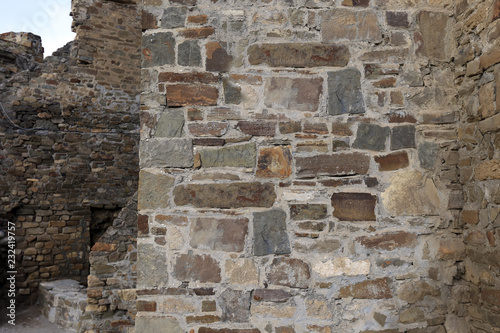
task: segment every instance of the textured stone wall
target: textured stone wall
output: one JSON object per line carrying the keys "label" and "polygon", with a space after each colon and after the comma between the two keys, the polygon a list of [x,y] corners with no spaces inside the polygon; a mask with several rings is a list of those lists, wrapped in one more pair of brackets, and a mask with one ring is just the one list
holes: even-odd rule
{"label": "textured stone wall", "polygon": [[[466,259],[464,263],[464,279],[468,284],[462,287],[464,298],[470,297],[471,305],[467,310],[471,321],[471,332],[498,332],[500,325],[500,274],[499,228],[500,224],[500,157],[499,153],[500,143],[500,51],[499,44],[500,22],[500,1],[458,1],[456,9],[456,14],[459,22],[455,30],[455,37],[458,43],[457,55],[454,60],[456,70],[455,81],[459,89],[460,122],[459,135],[460,144],[459,155],[460,180],[464,190],[464,204],[460,221],[462,225],[466,252]],[[466,310],[458,308],[457,312],[465,312]]]}
{"label": "textured stone wall", "polygon": [[464,202],[459,164],[462,149],[457,137],[460,89],[455,80],[457,12],[454,1],[343,0],[235,1],[199,0],[144,0],[143,17],[141,125],[138,244],[138,268],[136,333],[168,328],[169,332],[450,332],[468,330],[468,284],[462,278],[466,256],[461,219]]}
{"label": "textured stone wall", "polygon": [[137,190],[138,166],[140,59],[140,13],[135,3],[94,0],[96,1],[73,1],[74,29],[77,34],[75,41],[58,50],[53,56],[41,60],[40,39],[26,34],[2,34],[0,45],[1,70],[0,101],[14,124],[13,126],[3,114],[0,124],[0,218],[3,229],[8,221],[16,221],[17,243],[18,301],[36,300],[35,292],[40,281],[62,278],[71,278],[86,284],[89,273],[89,254],[91,246],[113,221],[119,211]]}

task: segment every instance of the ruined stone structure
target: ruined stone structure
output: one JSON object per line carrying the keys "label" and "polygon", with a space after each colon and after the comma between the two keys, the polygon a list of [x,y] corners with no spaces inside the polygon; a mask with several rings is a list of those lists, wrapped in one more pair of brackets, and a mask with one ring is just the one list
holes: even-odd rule
{"label": "ruined stone structure", "polygon": [[[33,297],[39,281],[68,277],[88,283],[85,311],[75,327],[82,332],[286,333],[290,332],[419,333],[469,333],[500,332],[500,113],[500,0],[146,0],[140,1],[73,0],[76,41],[42,63],[40,42],[34,35],[3,35],[0,45],[3,73],[0,100],[17,125],[31,130],[14,129],[2,118],[0,157],[2,168],[2,218],[18,222],[19,294]],[[140,168],[138,198],[131,198],[136,188],[138,156]],[[136,145],[140,104],[140,150]],[[42,297],[54,301],[45,288]]]}

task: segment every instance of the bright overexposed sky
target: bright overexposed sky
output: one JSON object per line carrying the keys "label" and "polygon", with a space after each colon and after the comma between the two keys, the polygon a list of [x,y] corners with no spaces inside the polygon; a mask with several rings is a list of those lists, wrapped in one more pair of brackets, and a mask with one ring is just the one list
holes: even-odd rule
{"label": "bright overexposed sky", "polygon": [[48,56],[68,42],[73,40],[75,34],[71,32],[71,27],[72,17],[69,16],[71,9],[71,0],[0,0],[0,33],[12,31],[17,32],[31,32],[42,37],[42,44],[45,50],[44,56]]}

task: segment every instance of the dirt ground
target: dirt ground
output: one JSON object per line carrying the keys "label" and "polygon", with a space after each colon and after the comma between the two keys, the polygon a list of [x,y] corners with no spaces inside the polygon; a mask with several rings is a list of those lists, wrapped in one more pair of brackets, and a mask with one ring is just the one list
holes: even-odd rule
{"label": "dirt ground", "polygon": [[3,323],[3,317],[2,320],[2,324],[0,324],[0,333],[68,333],[67,331],[48,321],[48,320],[42,313],[40,307],[35,305],[24,309],[20,310],[16,313],[16,317],[15,326],[7,323]]}

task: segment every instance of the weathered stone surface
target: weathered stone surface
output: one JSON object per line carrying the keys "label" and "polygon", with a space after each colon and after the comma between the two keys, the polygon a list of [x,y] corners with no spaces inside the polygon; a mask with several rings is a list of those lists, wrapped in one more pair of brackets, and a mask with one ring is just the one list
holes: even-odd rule
{"label": "weathered stone surface", "polygon": [[178,62],[180,66],[200,67],[202,64],[201,50],[197,41],[195,40],[187,40],[178,45]]}
{"label": "weathered stone surface", "polygon": [[192,167],[194,162],[194,157],[192,149],[192,141],[189,139],[183,139],[177,138],[175,139],[167,139],[143,141],[141,142],[140,153],[140,164],[141,168],[146,168],[155,167],[159,168],[180,167],[178,168]]}
{"label": "weathered stone surface", "polygon": [[373,42],[381,40],[382,36],[375,12],[366,10],[362,11],[358,11],[343,9],[337,9],[322,13],[321,20],[321,24],[322,40],[325,42],[333,42],[341,40],[358,41],[369,41]]}
{"label": "weathered stone surface", "polygon": [[194,38],[198,39],[201,38],[205,38],[214,34],[215,32],[214,28],[212,27],[204,27],[200,28],[195,28],[185,29],[179,32],[180,35],[186,38]]}
{"label": "weathered stone surface", "polygon": [[357,243],[358,242],[366,248],[386,250],[391,251],[399,248],[406,247],[413,247],[416,245],[417,235],[414,233],[410,233],[403,231],[396,232],[392,232],[373,236],[363,236],[356,238]]}
{"label": "weathered stone surface", "polygon": [[342,192],[340,193],[334,193],[331,198],[333,209],[334,207],[333,216],[343,221],[376,221],[375,209],[377,197],[368,193],[358,193]]}
{"label": "weathered stone surface", "polygon": [[259,152],[259,156],[257,166],[256,176],[263,178],[278,178],[282,179],[287,178],[291,175],[292,169],[292,158],[291,151],[289,146],[281,146],[277,147],[267,148],[262,148]]}
{"label": "weathered stone surface", "polygon": [[222,321],[227,322],[232,322],[243,323],[247,322],[250,316],[251,294],[249,291],[243,291],[228,289],[226,289],[220,296],[218,300],[219,306],[222,310]]}
{"label": "weathered stone surface", "polygon": [[284,290],[278,289],[256,289],[253,293],[253,299],[259,301],[278,302],[286,302],[291,296],[292,295]]}
{"label": "weathered stone surface", "polygon": [[419,302],[423,300],[427,296],[433,296],[437,297],[441,294],[439,290],[428,283],[424,281],[418,281],[416,282],[410,282],[406,283],[399,288],[397,295],[400,299],[407,302],[411,304]]}
{"label": "weathered stone surface", "polygon": [[385,144],[388,137],[390,133],[389,127],[384,127],[374,124],[360,123],[356,134],[356,138],[353,145],[354,148],[381,151],[385,150]]}
{"label": "weathered stone surface", "polygon": [[206,106],[217,105],[218,96],[219,92],[217,88],[209,85],[199,84],[200,85],[180,84],[170,85],[166,86],[167,102],[167,106],[174,107],[192,105]]}
{"label": "weathered stone surface", "polygon": [[402,126],[397,126],[392,128],[391,141],[391,150],[395,150],[409,148],[415,148],[415,126],[411,125],[406,125]]}
{"label": "weathered stone surface", "polygon": [[184,114],[183,110],[172,110],[167,109],[167,111],[161,114],[158,122],[155,134],[156,137],[182,137],[184,134],[184,125],[185,121]]}
{"label": "weathered stone surface", "polygon": [[163,11],[163,15],[161,19],[161,27],[163,28],[170,29],[182,27],[185,25],[187,11],[187,7],[169,7]]}
{"label": "weathered stone surface", "polygon": [[142,45],[143,46],[142,53],[142,67],[144,68],[156,66],[170,65],[174,64],[175,60],[175,39],[172,33],[162,33],[155,33],[143,36]]}
{"label": "weathered stone surface", "polygon": [[270,270],[267,276],[268,281],[272,284],[286,286],[292,288],[298,288],[303,289],[308,288],[310,276],[310,270],[308,264],[301,260],[291,258],[282,257],[274,259],[271,265]]}
{"label": "weathered stone surface", "polygon": [[149,222],[149,217],[146,215],[144,215],[138,214],[137,219],[137,225],[138,233],[138,237],[143,237],[148,235],[149,233],[149,225],[148,220]]}
{"label": "weathered stone surface", "polygon": [[346,66],[350,59],[350,53],[348,47],[341,45],[313,43],[281,43],[277,44],[257,44],[251,45],[248,49],[248,60],[251,65],[257,65],[266,64],[272,67],[293,67],[295,68],[308,67],[329,66],[342,67]]}
{"label": "weathered stone surface", "polygon": [[399,316],[399,320],[401,323],[408,324],[424,321],[425,319],[425,315],[423,311],[419,308],[415,307],[411,307],[407,309],[402,311]]}
{"label": "weathered stone surface", "polygon": [[280,133],[283,134],[287,134],[296,133],[301,131],[301,125],[299,121],[292,121],[288,122],[281,122],[278,124]]}
{"label": "weathered stone surface", "polygon": [[190,245],[194,248],[233,252],[239,252],[243,251],[246,237],[248,233],[248,219],[244,218],[239,218],[235,219],[231,218],[222,219],[210,218],[199,218],[192,221],[190,233],[191,237]]}
{"label": "weathered stone surface", "polygon": [[303,131],[304,133],[313,134],[327,134],[329,133],[328,128],[325,123],[317,123],[305,122],[303,126]]}
{"label": "weathered stone surface", "polygon": [[253,213],[254,218],[253,222],[254,238],[253,255],[260,256],[271,254],[290,254],[290,245],[287,233],[286,222],[286,213],[279,209],[272,209],[272,210],[261,212],[257,212]]}
{"label": "weathered stone surface", "polygon": [[404,63],[409,56],[409,48],[393,48],[395,49],[379,50],[369,51],[361,55],[359,59],[362,61],[367,62],[391,63]]}
{"label": "weathered stone surface", "polygon": [[483,287],[481,291],[481,296],[483,300],[487,302],[496,306],[500,306],[500,290],[486,287]]}
{"label": "weathered stone surface", "polygon": [[417,45],[416,54],[419,55],[439,60],[447,60],[450,56],[453,43],[449,40],[450,36],[452,20],[448,15],[444,13],[424,11],[420,11],[417,15],[417,20],[419,28],[419,31],[414,34],[414,37]]}
{"label": "weathered stone surface", "polygon": [[401,12],[387,11],[386,14],[386,20],[388,25],[395,27],[402,27],[406,28],[409,26],[408,17],[408,13],[406,12]]}
{"label": "weathered stone surface", "polygon": [[328,72],[328,96],[327,113],[330,115],[353,114],[360,114],[365,112],[360,80],[362,74],[356,69],[351,68],[334,72]]}
{"label": "weathered stone surface", "polygon": [[195,184],[183,185],[175,187],[173,192],[175,204],[180,206],[189,205],[200,208],[227,208],[250,207],[270,207],[275,203],[276,195],[273,184],[265,183],[255,183],[207,184]]}
{"label": "weathered stone surface", "polygon": [[204,327],[201,327],[198,331],[198,333],[260,333],[262,332],[258,329],[232,329],[226,328],[220,329],[216,329]]}
{"label": "weathered stone surface", "polygon": [[322,277],[328,277],[344,275],[350,276],[361,275],[366,275],[370,273],[370,260],[361,260],[353,261],[348,258],[342,257],[338,257],[332,260],[322,261],[317,261],[313,262],[312,267],[313,272],[317,274]]}
{"label": "weathered stone surface", "polygon": [[255,136],[274,136],[276,129],[276,122],[252,121],[240,121],[237,125],[238,129],[245,134]]}
{"label": "weathered stone surface", "polygon": [[418,147],[418,155],[421,167],[430,170],[434,170],[436,163],[438,155],[438,145],[435,143],[426,141],[421,143]]}
{"label": "weathered stone surface", "polygon": [[[182,73],[170,72],[160,72],[158,75],[158,82],[181,83],[202,83],[206,84],[218,82],[218,77],[212,73],[202,72],[186,72]],[[196,120],[201,120],[200,118]]]}
{"label": "weathered stone surface", "polygon": [[[437,215],[441,203],[436,186],[432,180],[423,176],[419,171],[402,171],[397,173],[392,177],[390,186],[385,191],[381,193],[382,200],[386,210],[392,215]],[[407,189],[413,189],[410,191]]]}
{"label": "weathered stone surface", "polygon": [[233,57],[229,55],[225,49],[220,43],[216,42],[208,42],[206,45],[206,70],[213,72],[226,72],[230,69]]}
{"label": "weathered stone surface", "polygon": [[141,288],[152,286],[162,287],[167,285],[168,281],[167,266],[166,252],[159,247],[149,244],[139,244],[138,249],[138,261],[137,259],[138,267],[138,287]]}
{"label": "weathered stone surface", "polygon": [[389,285],[390,281],[389,278],[378,278],[380,279],[368,280],[353,285],[342,287],[340,290],[339,297],[342,298],[352,297],[358,299],[385,299],[392,298],[392,293],[391,289]]}
{"label": "weathered stone surface", "polygon": [[154,317],[138,316],[135,321],[135,333],[150,333],[161,332],[182,333],[184,332],[181,328],[177,320],[174,318],[164,316],[160,317],[156,316]]}
{"label": "weathered stone surface", "polygon": [[[198,255],[190,253],[176,256],[174,267],[172,274],[177,280],[184,281],[197,281],[203,283],[219,283],[221,280],[221,270],[218,262],[209,255]],[[154,286],[156,284],[150,284],[150,286]],[[163,271],[167,273],[167,270]]]}
{"label": "weathered stone surface", "polygon": [[401,72],[400,71],[399,65],[395,65],[391,64],[387,65],[379,64],[365,64],[364,67],[365,78],[372,79],[380,78],[381,76],[392,75],[397,75]]}
{"label": "weathered stone surface", "polygon": [[148,12],[143,10],[142,12],[141,23],[142,29],[143,31],[149,29],[154,29],[158,28],[157,21],[156,17],[152,14]]}
{"label": "weathered stone surface", "polygon": [[138,210],[144,209],[167,208],[170,198],[169,193],[174,184],[175,178],[161,172],[150,172],[145,170],[141,170],[139,175],[138,204]]}
{"label": "weathered stone surface", "polygon": [[343,0],[342,4],[343,6],[358,7],[368,7],[370,3],[370,0]]}
{"label": "weathered stone surface", "polygon": [[446,332],[463,333],[471,333],[471,331],[467,322],[465,318],[461,318],[455,315],[448,315],[444,324],[444,326],[446,330]]}
{"label": "weathered stone surface", "polygon": [[209,122],[207,123],[192,123],[188,124],[188,129],[191,134],[195,136],[208,137],[219,137],[223,135],[227,132],[229,125],[228,123],[218,122]]}
{"label": "weathered stone surface", "polygon": [[257,285],[259,281],[259,273],[258,268],[256,264],[253,260],[245,258],[239,259],[226,261],[225,267],[225,271],[227,276],[230,283],[242,285]]}
{"label": "weathered stone surface", "polygon": [[322,93],[322,88],[323,78],[294,78],[274,77],[268,80],[267,80],[264,93],[264,102],[267,107],[271,107],[279,109],[303,111],[317,111],[319,104],[319,98]]}
{"label": "weathered stone surface", "polygon": [[225,144],[225,139],[217,138],[194,138],[193,141],[193,145],[196,146],[224,146]]}
{"label": "weathered stone surface", "polygon": [[316,220],[323,219],[327,217],[327,206],[322,204],[291,204],[290,207],[290,218],[293,220]]}
{"label": "weathered stone surface", "polygon": [[362,174],[366,174],[368,171],[370,160],[369,156],[359,153],[336,153],[338,154],[324,155],[319,155],[307,157],[296,157],[297,178],[307,178],[321,176],[342,176]]}
{"label": "weathered stone surface", "polygon": [[227,79],[223,79],[224,99],[225,103],[228,104],[233,104],[237,105],[241,103],[243,101],[242,90],[241,86],[238,85],[232,82],[231,80]]}
{"label": "weathered stone surface", "polygon": [[409,166],[409,161],[407,152],[397,152],[392,154],[375,156],[374,159],[379,165],[379,171],[391,171],[407,167]]}
{"label": "weathered stone surface", "polygon": [[200,150],[200,155],[202,167],[247,167],[251,168],[255,166],[257,153],[255,143],[245,143],[247,144],[235,145],[222,148]]}
{"label": "weathered stone surface", "polygon": [[495,159],[493,160],[486,161],[482,163],[481,163],[476,167],[474,171],[474,175],[475,179],[480,180],[496,179],[500,179],[500,161],[499,159]]}

